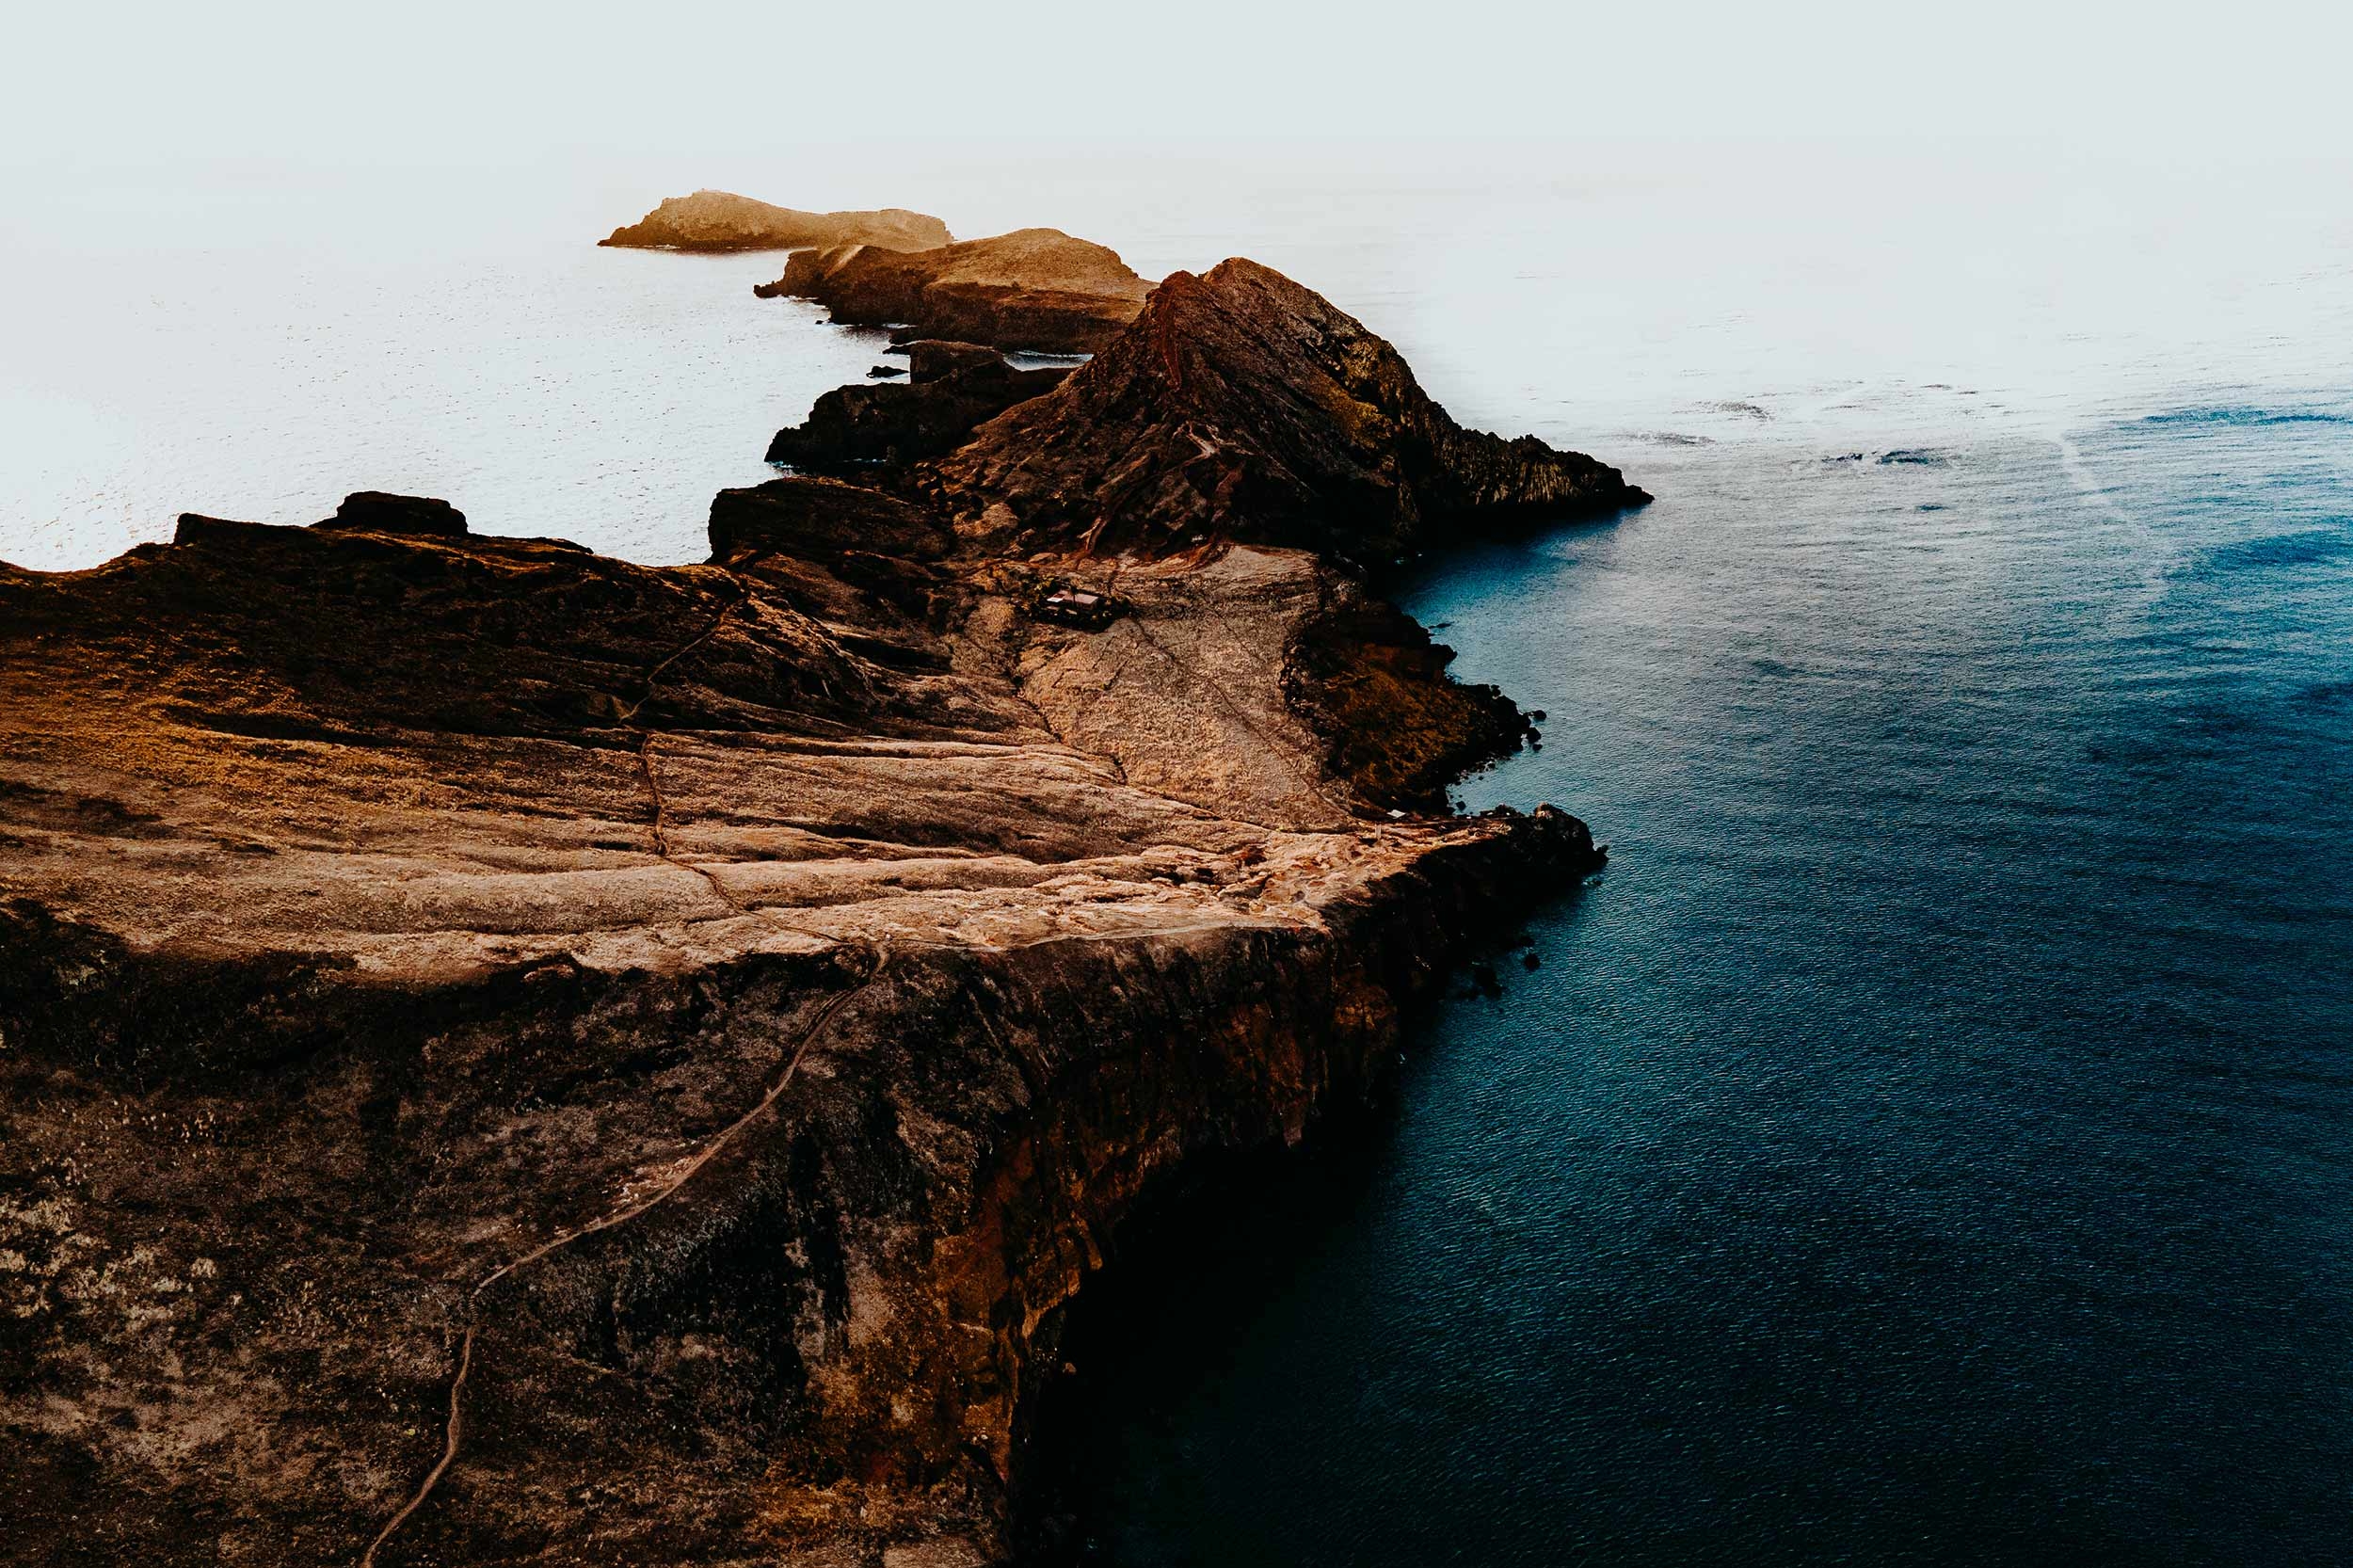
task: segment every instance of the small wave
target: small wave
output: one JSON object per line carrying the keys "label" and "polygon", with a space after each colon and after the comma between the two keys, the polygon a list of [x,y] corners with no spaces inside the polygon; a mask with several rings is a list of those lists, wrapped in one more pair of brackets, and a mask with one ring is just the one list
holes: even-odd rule
{"label": "small wave", "polygon": [[1881,465],[1945,466],[1949,460],[1948,454],[1932,449],[1894,449],[1881,453],[1877,461]]}
{"label": "small wave", "polygon": [[1770,421],[1773,416],[1765,408],[1752,402],[1737,400],[1716,401],[1706,406],[1718,411],[1743,415],[1760,421]]}
{"label": "small wave", "polygon": [[2315,683],[2297,693],[2297,701],[2320,706],[2335,706],[2343,704],[2353,704],[2353,680]]}
{"label": "small wave", "polygon": [[1016,350],[1005,356],[1007,363],[1016,370],[1057,369],[1075,369],[1087,364],[1093,356],[1086,354],[1060,354],[1023,350]]}
{"label": "small wave", "polygon": [[2164,411],[2144,417],[2139,424],[2159,426],[2261,426],[2313,424],[2353,424],[2353,413],[2338,408],[2273,408],[2249,405],[2206,405]]}
{"label": "small wave", "polygon": [[1630,439],[1664,445],[1682,447],[1697,447],[1716,444],[1714,439],[1703,436],[1670,431],[1634,432]]}

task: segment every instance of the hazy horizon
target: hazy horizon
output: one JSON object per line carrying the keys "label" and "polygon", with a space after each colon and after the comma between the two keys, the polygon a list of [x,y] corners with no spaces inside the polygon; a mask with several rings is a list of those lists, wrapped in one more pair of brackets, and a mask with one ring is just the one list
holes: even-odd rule
{"label": "hazy horizon", "polygon": [[12,24],[21,72],[0,114],[0,168],[175,165],[259,157],[349,168],[523,161],[552,153],[714,155],[831,138],[1143,137],[2042,136],[2172,155],[2353,153],[2338,79],[2353,33],[2344,8],[2280,3],[2240,6],[2220,30],[2205,7],[1994,4],[1954,15],[1822,1],[1765,10],[1721,3],[1625,8],[1469,3],[1433,16],[1397,4],[1353,8],[1345,18],[1225,0],[1169,9],[1035,3],[1009,13],[920,2],[895,8],[885,30],[867,12],[728,3],[665,7],[658,22],[617,5],[488,8],[437,1],[403,8],[396,24],[279,3],[204,8],[38,8]]}

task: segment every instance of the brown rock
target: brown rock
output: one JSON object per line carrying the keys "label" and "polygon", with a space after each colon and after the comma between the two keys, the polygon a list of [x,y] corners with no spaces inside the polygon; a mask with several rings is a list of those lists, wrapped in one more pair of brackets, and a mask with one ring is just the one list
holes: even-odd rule
{"label": "brown rock", "polygon": [[867,244],[794,253],[780,280],[755,289],[763,296],[785,295],[811,298],[828,307],[835,320],[853,325],[909,325],[924,337],[968,340],[1007,350],[1083,353],[1098,350],[1136,316],[1150,287],[1109,248],[1048,229],[1030,229],[914,253]]}
{"label": "brown rock", "polygon": [[939,560],[954,546],[953,536],[929,513],[888,495],[830,479],[791,476],[746,488],[722,490],[714,499],[708,526],[713,562],[732,566],[754,554],[783,552],[823,562],[855,551],[925,562]]}
{"label": "brown rock", "polygon": [[465,517],[446,501],[368,491],[348,494],[332,517],[312,526],[322,529],[378,532],[459,538],[467,534]]}
{"label": "brown rock", "polygon": [[608,247],[665,248],[698,251],[750,251],[879,244],[904,252],[948,245],[952,236],[940,219],[903,209],[818,214],[780,207],[727,192],[700,189],[690,196],[666,199],[637,223],[619,228],[599,244]]}
{"label": "brown rock", "polygon": [[766,454],[767,459],[807,472],[878,477],[875,472],[946,455],[967,440],[977,427],[1014,406],[1053,390],[1069,372],[1060,369],[1015,370],[995,350],[983,348],[980,360],[964,360],[959,369],[942,369],[952,358],[927,356],[904,386],[850,384],[820,395],[803,424],[777,432]]}
{"label": "brown rock", "polygon": [[954,372],[1004,364],[1003,355],[992,345],[936,339],[915,339],[902,345],[909,357],[910,380],[919,382],[936,379]]}
{"label": "brown rock", "polygon": [[1176,272],[1153,292],[1140,318],[1055,392],[995,420],[936,469],[945,495],[957,509],[979,516],[994,504],[1024,542],[1161,553],[1212,539],[1294,545],[1375,566],[1430,546],[1439,533],[1609,515],[1649,499],[1612,468],[1527,437],[1512,441],[1461,427],[1423,392],[1396,350],[1320,296],[1260,264],[1231,259],[1201,277]]}

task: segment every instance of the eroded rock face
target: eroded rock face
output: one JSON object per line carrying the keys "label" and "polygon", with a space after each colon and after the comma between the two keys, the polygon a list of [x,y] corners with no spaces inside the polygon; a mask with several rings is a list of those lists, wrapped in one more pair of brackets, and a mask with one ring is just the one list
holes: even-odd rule
{"label": "eroded rock face", "polygon": [[600,244],[608,247],[665,248],[699,251],[748,251],[862,245],[884,246],[905,252],[950,245],[952,236],[940,219],[903,209],[817,214],[781,207],[727,192],[701,189],[689,196],[666,199],[636,223],[618,228]]}
{"label": "eroded rock face", "polygon": [[829,308],[835,321],[850,324],[907,326],[922,337],[980,342],[1001,349],[1091,354],[1108,344],[1137,315],[1151,286],[1109,248],[1048,229],[1029,229],[916,253],[871,245],[794,253],[780,280],[755,289],[763,296],[785,295],[814,299]]}
{"label": "eroded rock face", "polygon": [[1055,389],[1070,372],[1060,368],[1016,369],[993,349],[981,348],[982,359],[944,354],[929,341],[909,345],[914,355],[907,385],[850,384],[820,395],[803,424],[777,432],[765,458],[810,472],[853,474],[878,467],[896,468],[946,455],[968,440],[979,426],[1011,408]]}
{"label": "eroded rock face", "polygon": [[[79,574],[0,573],[0,1494],[11,1498],[8,1549],[24,1561],[306,1564],[988,1561],[1001,1556],[1026,1410],[1053,1367],[1060,1317],[1137,1198],[1205,1152],[1293,1144],[1385,1092],[1402,1013],[1479,932],[1600,863],[1585,826],[1563,814],[1391,817],[1519,717],[1501,695],[1453,685],[1421,631],[1313,552],[1250,543],[1155,559],[1005,552],[1003,528],[955,517],[926,496],[796,475],[716,498],[708,565],[648,569],[563,543],[471,535],[430,502],[355,496],[331,525],[301,530],[187,518],[177,539]],[[1056,584],[1105,594],[1119,613],[1092,630],[1025,615]]]}
{"label": "eroded rock face", "polygon": [[951,504],[976,514],[999,504],[1021,540],[1159,554],[1216,539],[1283,544],[1378,566],[1430,546],[1441,529],[1551,522],[1611,514],[1649,499],[1614,470],[1580,454],[1555,451],[1530,436],[1509,441],[1461,427],[1422,392],[1396,350],[1316,294],[1255,263],[1232,259],[1202,276],[1175,273],[1154,291],[1137,323],[1050,395],[1016,408],[936,467]]}

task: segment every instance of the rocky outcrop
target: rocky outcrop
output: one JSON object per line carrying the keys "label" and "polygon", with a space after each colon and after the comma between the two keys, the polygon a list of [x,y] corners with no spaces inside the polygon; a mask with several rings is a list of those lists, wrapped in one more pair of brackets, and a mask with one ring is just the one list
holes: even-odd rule
{"label": "rocky outcrop", "polygon": [[1153,292],[1137,324],[1049,395],[1008,412],[936,468],[950,503],[978,515],[993,506],[1024,543],[1160,553],[1219,539],[1296,546],[1377,567],[1465,531],[1607,516],[1649,499],[1612,468],[1527,437],[1510,440],[1463,428],[1424,393],[1396,350],[1317,295],[1257,263],[1231,259],[1201,277],[1176,272]]}
{"label": "rocky outcrop", "polygon": [[[884,467],[895,468],[948,454],[969,439],[976,428],[1016,405],[1050,392],[1070,373],[1063,369],[1016,370],[992,349],[981,348],[979,358],[938,352],[940,345],[919,342],[906,385],[849,384],[820,395],[803,424],[778,431],[767,451],[767,460],[812,472],[845,474]],[[973,345],[951,344],[949,349],[968,349]]]}
{"label": "rocky outcrop", "polygon": [[934,380],[955,372],[1004,363],[1003,356],[993,346],[950,340],[914,339],[901,346],[908,357],[910,378],[917,381]]}
{"label": "rocky outcrop", "polygon": [[873,245],[906,252],[950,245],[952,236],[940,219],[903,209],[818,214],[780,207],[727,192],[701,189],[689,196],[666,199],[638,222],[616,229],[600,246],[726,252]]}
{"label": "rocky outcrop", "polygon": [[321,529],[417,534],[425,536],[460,537],[468,533],[464,515],[443,500],[403,496],[364,490],[348,495],[332,517],[314,525]]}
{"label": "rocky outcrop", "polygon": [[[975,1563],[1001,1557],[1027,1416],[1054,1368],[1061,1317],[1137,1202],[1210,1152],[1293,1144],[1385,1093],[1403,1015],[1471,940],[1601,861],[1585,826],[1565,814],[1402,815],[1519,720],[1500,694],[1455,685],[1421,631],[1311,551],[1245,543],[1161,557],[1005,550],[1006,530],[940,507],[919,466],[882,489],[798,475],[717,497],[706,565],[645,568],[555,540],[480,536],[440,503],[364,495],[308,530],[185,518],[176,539],[72,575],[0,571],[0,1491],[13,1502],[0,1560],[77,1563]],[[1079,627],[1032,616],[1054,586],[1098,594],[1117,614]]]}
{"label": "rocky outcrop", "polygon": [[1028,229],[915,253],[868,244],[794,253],[780,280],[754,290],[764,297],[783,295],[812,299],[826,306],[836,321],[853,325],[906,326],[921,337],[969,340],[1003,349],[1090,354],[1108,344],[1137,315],[1151,286],[1109,248],[1048,229]]}

